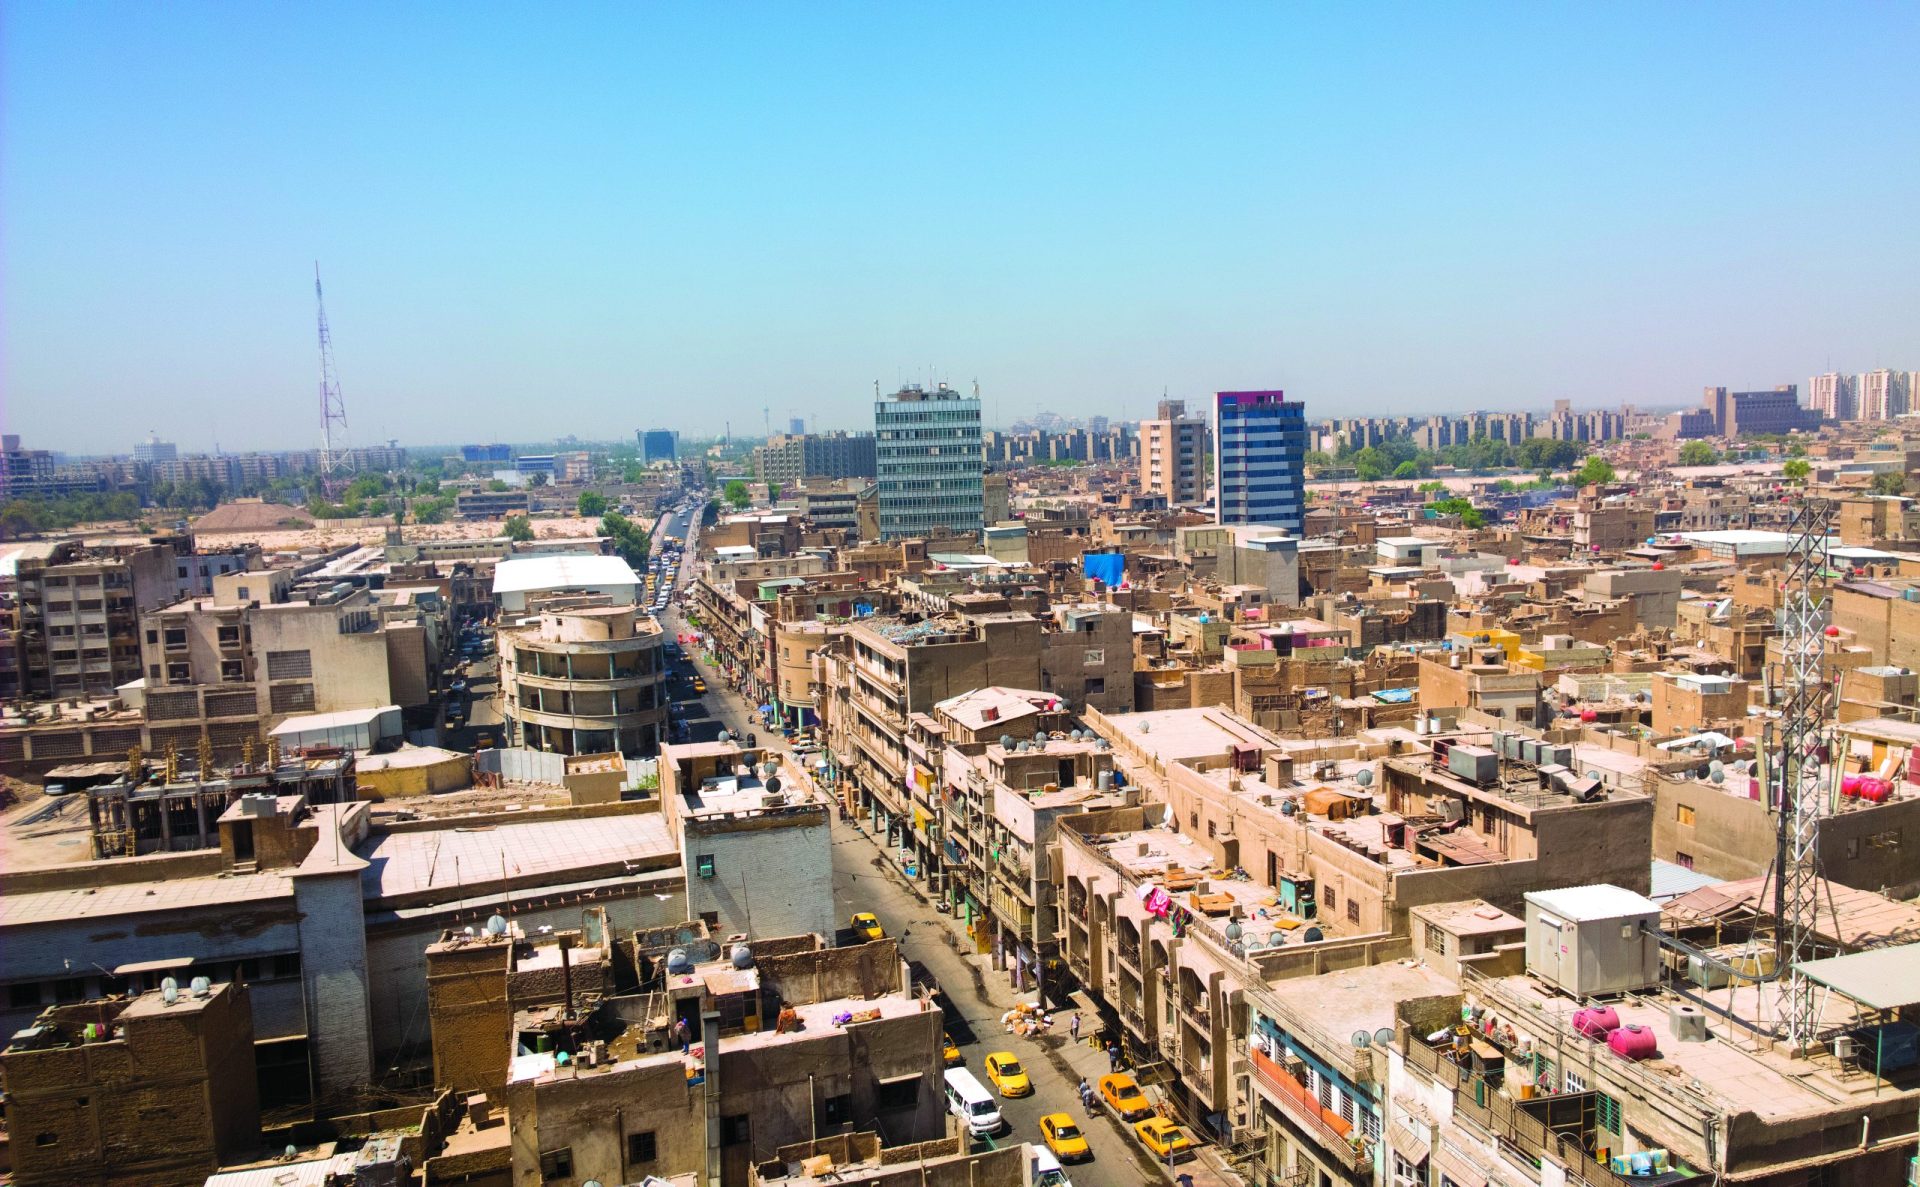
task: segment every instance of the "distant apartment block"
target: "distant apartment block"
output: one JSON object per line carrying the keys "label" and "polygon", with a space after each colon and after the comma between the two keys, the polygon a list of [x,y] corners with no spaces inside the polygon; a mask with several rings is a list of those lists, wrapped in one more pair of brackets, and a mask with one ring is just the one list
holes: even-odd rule
{"label": "distant apartment block", "polygon": [[873,478],[877,475],[876,444],[874,435],[835,432],[822,434],[778,434],[754,451],[755,471],[760,480],[789,488],[807,479]]}
{"label": "distant apartment block", "polygon": [[149,464],[156,462],[174,460],[178,455],[177,446],[171,442],[162,441],[153,433],[146,441],[135,444],[133,456],[136,463]]}
{"label": "distant apartment block", "polygon": [[1171,504],[1197,503],[1205,498],[1205,487],[1202,466],[1206,450],[1208,431],[1204,417],[1188,416],[1184,400],[1161,400],[1155,418],[1141,422],[1139,427],[1140,481],[1143,492],[1162,495]]}
{"label": "distant apartment block", "polygon": [[1303,402],[1286,400],[1282,390],[1222,392],[1215,395],[1215,475],[1216,522],[1227,524],[1267,524],[1300,533],[1304,518],[1304,467],[1308,441]]}
{"label": "distant apartment block", "polygon": [[1857,380],[1859,418],[1865,420],[1886,420],[1905,414],[1912,407],[1912,386],[1910,373],[1882,368],[1861,374]]}
{"label": "distant apartment block", "polygon": [[511,447],[503,443],[462,445],[460,453],[463,462],[488,464],[510,462],[512,455]]}
{"label": "distant apartment block", "polygon": [[1835,372],[1813,376],[1808,383],[1808,407],[1833,420],[1853,420],[1858,412],[1858,389],[1856,376]]}
{"label": "distant apartment block", "polygon": [[1769,391],[1734,392],[1724,387],[1704,388],[1701,407],[1672,415],[1668,422],[1671,435],[1682,439],[1712,436],[1735,437],[1745,434],[1782,434],[1819,429],[1823,413],[1813,408],[1803,408],[1799,403],[1797,385],[1786,384]]}
{"label": "distant apartment block", "polygon": [[875,402],[876,460],[880,536],[888,540],[941,534],[978,535],[984,527],[982,450],[980,401],[941,384],[932,391],[911,385]]}

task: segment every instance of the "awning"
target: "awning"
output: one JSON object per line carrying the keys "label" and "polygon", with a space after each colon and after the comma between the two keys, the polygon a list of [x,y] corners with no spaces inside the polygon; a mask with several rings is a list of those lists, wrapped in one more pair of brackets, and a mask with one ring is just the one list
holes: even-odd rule
{"label": "awning", "polygon": [[1443,1142],[1432,1150],[1432,1169],[1440,1171],[1458,1187],[1488,1187],[1488,1174],[1467,1161]]}
{"label": "awning", "polygon": [[180,969],[193,965],[193,957],[173,957],[125,963],[115,966],[112,971],[114,976],[127,976],[132,974]]}
{"label": "awning", "polygon": [[886,1086],[900,1085],[919,1081],[922,1077],[922,1073],[917,1071],[891,1076],[876,1077],[876,1081],[879,1085]]}
{"label": "awning", "polygon": [[1391,1148],[1411,1163],[1416,1164],[1427,1160],[1430,1155],[1430,1146],[1426,1138],[1416,1134],[1406,1126],[1394,1121],[1389,1127],[1388,1132],[1391,1143]]}
{"label": "awning", "polygon": [[1920,942],[1798,963],[1794,968],[1809,979],[1825,986],[1862,1005],[1879,1010],[1889,1010],[1920,1003]]}

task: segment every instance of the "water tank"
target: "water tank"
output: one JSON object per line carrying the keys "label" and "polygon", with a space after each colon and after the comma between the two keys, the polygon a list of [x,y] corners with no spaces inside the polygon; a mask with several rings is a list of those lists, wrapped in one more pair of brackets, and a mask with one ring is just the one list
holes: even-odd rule
{"label": "water tank", "polygon": [[495,914],[486,919],[485,930],[489,936],[500,936],[505,934],[508,929],[508,922],[502,915]]}
{"label": "water tank", "polygon": [[667,958],[667,969],[670,974],[686,974],[691,972],[693,968],[693,961],[685,948],[675,947],[669,951]]}
{"label": "water tank", "polygon": [[1097,780],[1097,787],[1099,791],[1104,792],[1109,791],[1112,786],[1112,771],[1103,770],[1098,773]]}
{"label": "water tank", "polygon": [[1596,1041],[1604,1040],[1607,1035],[1620,1026],[1619,1014],[1610,1006],[1597,1006],[1577,1010],[1572,1017],[1572,1025],[1576,1032]]}
{"label": "water tank", "polygon": [[1651,1030],[1634,1024],[1629,1024],[1617,1028],[1608,1035],[1607,1043],[1610,1050],[1620,1057],[1631,1060],[1642,1060],[1657,1057],[1658,1053],[1657,1038]]}
{"label": "water tank", "polygon": [[1324,938],[1324,934],[1322,930],[1316,926],[1310,926],[1303,930],[1301,939],[1303,943],[1315,943],[1319,942]]}
{"label": "water tank", "polygon": [[751,949],[745,944],[735,944],[730,951],[730,962],[734,968],[743,970],[753,967],[754,959]]}

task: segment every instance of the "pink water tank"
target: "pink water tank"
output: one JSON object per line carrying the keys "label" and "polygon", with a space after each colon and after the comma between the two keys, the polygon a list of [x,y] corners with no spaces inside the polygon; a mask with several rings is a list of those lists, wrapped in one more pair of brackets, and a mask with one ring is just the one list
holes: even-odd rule
{"label": "pink water tank", "polygon": [[1607,1043],[1610,1050],[1620,1057],[1632,1060],[1643,1060],[1658,1056],[1657,1038],[1652,1030],[1630,1024],[1613,1029],[1607,1036]]}
{"label": "pink water tank", "polygon": [[1572,1026],[1579,1033],[1596,1041],[1602,1041],[1621,1025],[1616,1011],[1611,1006],[1597,1006],[1577,1010],[1572,1017]]}
{"label": "pink water tank", "polygon": [[1859,782],[1858,793],[1860,799],[1873,803],[1882,803],[1890,798],[1892,791],[1890,782],[1875,776],[1862,776]]}
{"label": "pink water tank", "polygon": [[1854,798],[1860,795],[1860,786],[1863,776],[1858,774],[1848,774],[1843,776],[1841,783],[1841,795],[1848,798]]}

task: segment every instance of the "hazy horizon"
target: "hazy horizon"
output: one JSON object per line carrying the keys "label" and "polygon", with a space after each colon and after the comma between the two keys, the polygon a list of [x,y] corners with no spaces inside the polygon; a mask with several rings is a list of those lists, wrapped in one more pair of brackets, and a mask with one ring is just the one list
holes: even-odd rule
{"label": "hazy horizon", "polygon": [[755,436],[798,415],[813,429],[870,427],[874,382],[980,382],[990,425],[1038,412],[1135,420],[1162,398],[1277,386],[1327,416],[1694,403],[1705,385],[1766,389],[1829,370],[1920,369],[1920,77],[1889,49],[1916,44],[1920,7],[1755,10],[1749,6],[1416,9],[634,8],[553,10],[9,5],[0,23],[0,420],[30,446],[81,454],[126,453],[153,428],[188,451],[310,448],[319,439],[312,264],[319,259],[353,443],[627,438],[641,427]]}

